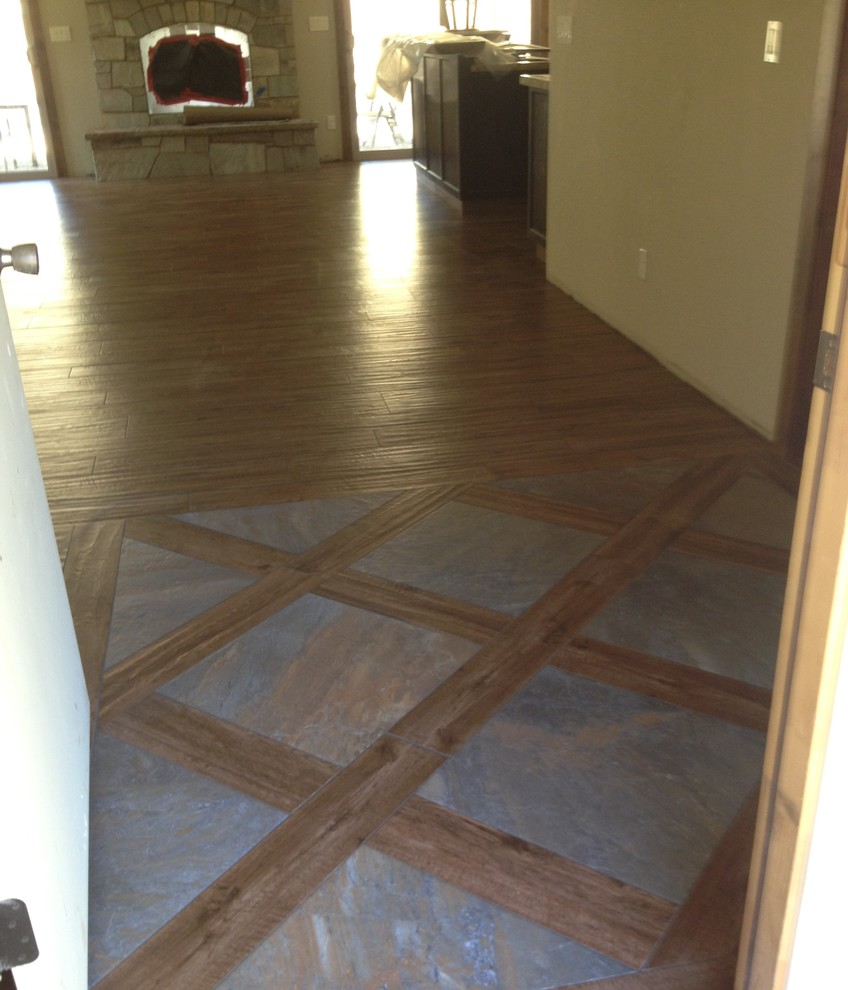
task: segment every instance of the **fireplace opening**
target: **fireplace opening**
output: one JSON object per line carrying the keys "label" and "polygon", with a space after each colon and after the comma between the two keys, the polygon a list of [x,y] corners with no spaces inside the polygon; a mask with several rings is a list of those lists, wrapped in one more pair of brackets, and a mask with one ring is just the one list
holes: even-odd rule
{"label": "fireplace opening", "polygon": [[175,25],[152,32],[141,39],[140,44],[146,84],[149,112],[154,113],[180,112],[187,106],[221,105],[230,106],[249,106],[253,105],[248,39],[244,33],[225,27],[199,24],[195,25]]}

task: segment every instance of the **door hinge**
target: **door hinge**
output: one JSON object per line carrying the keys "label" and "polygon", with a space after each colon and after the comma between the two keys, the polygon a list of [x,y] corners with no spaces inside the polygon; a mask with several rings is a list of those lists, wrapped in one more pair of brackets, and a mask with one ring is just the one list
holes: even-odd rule
{"label": "door hinge", "polygon": [[0,988],[12,990],[15,986],[14,977],[11,972],[13,968],[32,962],[37,958],[39,953],[27,908],[22,900],[13,899],[0,902]]}
{"label": "door hinge", "polygon": [[821,330],[820,336],[813,385],[829,392],[833,391],[835,368],[839,345],[839,339],[837,335]]}

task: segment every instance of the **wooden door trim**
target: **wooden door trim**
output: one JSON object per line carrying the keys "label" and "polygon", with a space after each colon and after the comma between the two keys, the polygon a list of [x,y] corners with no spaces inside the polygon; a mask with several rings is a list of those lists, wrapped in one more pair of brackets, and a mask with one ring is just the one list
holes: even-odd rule
{"label": "wooden door trim", "polygon": [[340,93],[342,156],[343,161],[355,161],[354,148],[359,144],[353,140],[356,132],[355,85],[354,76],[352,18],[350,4],[350,0],[336,0],[335,7],[338,74]]}
{"label": "wooden door trim", "polygon": [[783,453],[796,463],[800,463],[803,456],[810,410],[819,331],[821,327],[828,281],[836,212],[840,191],[843,162],[848,134],[848,5],[842,2],[839,14],[838,40],[831,112],[818,204],[810,248],[811,255],[806,292],[801,313],[790,329],[782,388],[782,398],[776,439]]}
{"label": "wooden door trim", "polygon": [[24,28],[28,42],[38,105],[41,113],[47,151],[48,165],[48,176],[67,176],[67,167],[59,122],[58,113],[47,56],[40,11],[36,0],[21,0]]}
{"label": "wooden door trim", "polygon": [[542,0],[531,0],[531,43],[545,46],[549,46],[549,7],[547,3]]}
{"label": "wooden door trim", "polygon": [[[845,537],[848,533],[848,480],[844,468],[844,452],[848,446],[848,360],[838,361],[832,395],[818,388],[814,390],[794,535],[762,789],[736,984],[737,990],[782,990],[786,985],[820,785],[845,632],[844,607],[837,589],[841,570],[846,567]],[[848,300],[848,170],[843,156],[841,190],[823,319],[826,331],[842,335]]]}

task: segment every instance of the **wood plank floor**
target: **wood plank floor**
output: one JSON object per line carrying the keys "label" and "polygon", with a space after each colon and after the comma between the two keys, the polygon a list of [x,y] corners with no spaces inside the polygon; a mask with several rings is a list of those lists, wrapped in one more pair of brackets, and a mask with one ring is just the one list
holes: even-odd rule
{"label": "wood plank floor", "polygon": [[[124,747],[283,816],[123,949],[109,948],[93,905],[93,980],[99,988],[236,988],[573,987],[714,990],[730,988],[756,803],[756,777],[733,761],[708,782],[698,749],[758,751],[768,719],[769,638],[779,612],[794,472],[760,439],[548,283],[525,233],[522,204],[487,204],[461,215],[417,184],[409,163],[325,166],[315,175],[106,184],[72,181],[0,187],[11,237],[41,244],[42,276],[3,279],[97,725],[95,746]],[[474,758],[502,744],[518,704],[561,688],[624,712],[615,724],[597,709],[574,711],[575,747],[554,776],[565,793],[594,759],[597,770],[650,750],[662,764],[676,727],[688,764],[658,772],[652,800],[670,814],[640,876],[570,845],[568,821],[528,826],[436,792]],[[333,942],[307,959],[292,927],[363,855],[456,890],[600,961],[596,969],[538,959],[537,983],[517,963],[451,975],[441,948],[420,951],[420,969],[371,970]],[[308,675],[296,674],[297,657],[266,693],[226,711],[206,692],[230,657],[229,687],[254,660],[269,622],[283,639],[313,636],[321,609],[380,656],[355,735],[342,688],[360,654],[327,631],[307,643]],[[169,584],[163,560],[232,582],[218,598],[176,614],[184,584]],[[305,716],[320,708],[329,745],[258,720],[258,709],[282,699]],[[708,836],[679,893],[663,852],[685,822]],[[653,616],[625,597],[662,580],[673,598]],[[452,658],[438,670],[412,656],[426,637]],[[537,733],[547,748],[559,731],[546,724],[514,734],[514,754]],[[639,821],[639,797],[625,789],[615,808]],[[737,579],[765,601],[720,594]],[[131,590],[132,567],[147,556],[147,584]],[[308,636],[287,625],[297,609],[309,610]],[[759,621],[765,638],[754,643],[745,629]],[[300,543],[295,506],[309,513]],[[780,539],[762,529],[774,509]],[[279,540],[265,520],[288,520]],[[184,826],[157,820],[160,831],[177,834]],[[161,852],[146,848],[152,872]]]}

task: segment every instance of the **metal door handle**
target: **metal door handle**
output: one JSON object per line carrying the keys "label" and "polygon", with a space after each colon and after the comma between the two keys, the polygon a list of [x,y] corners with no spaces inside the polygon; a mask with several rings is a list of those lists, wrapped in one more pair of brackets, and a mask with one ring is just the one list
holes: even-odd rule
{"label": "metal door handle", "polygon": [[9,249],[0,249],[0,272],[7,267],[11,267],[17,272],[36,275],[39,271],[39,261],[37,244],[19,244]]}

